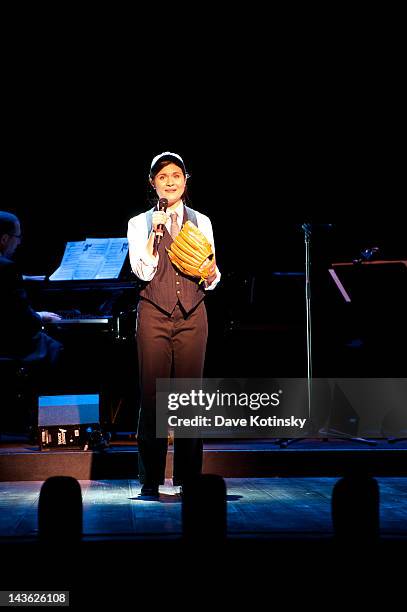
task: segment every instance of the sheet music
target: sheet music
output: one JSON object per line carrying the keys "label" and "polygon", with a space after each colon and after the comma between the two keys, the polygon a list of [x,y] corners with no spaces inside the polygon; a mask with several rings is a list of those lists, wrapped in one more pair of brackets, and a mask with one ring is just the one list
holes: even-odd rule
{"label": "sheet music", "polygon": [[66,245],[64,254],[60,265],[56,271],[49,277],[49,280],[72,280],[75,269],[83,252],[85,241],[78,241],[74,242],[68,242]]}
{"label": "sheet music", "polygon": [[128,251],[128,242],[127,238],[111,238],[109,243],[102,266],[100,268],[95,278],[100,279],[118,278]]}
{"label": "sheet music", "polygon": [[87,238],[84,245],[82,254],[73,273],[72,280],[86,280],[95,278],[104,261],[108,247],[109,239],[89,239]]}
{"label": "sheet music", "polygon": [[82,280],[101,279],[118,278],[128,251],[128,243],[127,238],[88,238],[84,241],[70,242],[66,244],[64,255],[60,266],[49,278],[49,280]]}

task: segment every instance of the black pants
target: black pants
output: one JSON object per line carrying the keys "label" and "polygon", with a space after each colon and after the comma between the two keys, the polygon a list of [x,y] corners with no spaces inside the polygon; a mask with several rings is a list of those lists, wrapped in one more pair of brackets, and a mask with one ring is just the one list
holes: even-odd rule
{"label": "black pants", "polygon": [[[139,463],[139,474],[140,482],[155,485],[165,483],[165,467],[168,439],[156,437],[156,378],[201,378],[203,374],[208,328],[206,310],[203,300],[192,312],[186,314],[178,304],[170,316],[147,300],[141,299],[138,306],[136,334],[139,366],[139,377],[141,389],[141,402],[138,429]],[[174,485],[181,485],[187,479],[202,472],[202,439],[174,438],[174,468],[173,479]]]}

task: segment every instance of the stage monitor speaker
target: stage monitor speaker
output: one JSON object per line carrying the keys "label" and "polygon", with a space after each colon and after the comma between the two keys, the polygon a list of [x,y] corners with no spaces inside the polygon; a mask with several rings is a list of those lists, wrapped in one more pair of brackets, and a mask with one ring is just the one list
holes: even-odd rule
{"label": "stage monitor speaker", "polygon": [[74,448],[86,450],[102,437],[100,426],[99,405],[99,394],[86,394],[84,395],[58,395],[40,396],[38,402],[38,422],[40,446],[41,450]]}

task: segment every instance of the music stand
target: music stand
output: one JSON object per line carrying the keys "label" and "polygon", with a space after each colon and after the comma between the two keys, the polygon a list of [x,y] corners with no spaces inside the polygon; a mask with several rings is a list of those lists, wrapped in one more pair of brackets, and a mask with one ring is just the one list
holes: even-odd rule
{"label": "music stand", "polygon": [[[349,302],[354,301],[363,315],[364,323],[368,330],[367,338],[374,338],[367,349],[369,370],[375,372],[376,377],[393,378],[405,378],[404,356],[405,346],[407,339],[407,329],[405,315],[407,311],[407,297],[404,289],[407,278],[407,260],[397,259],[373,259],[365,255],[379,251],[376,247],[361,252],[363,258],[349,262],[334,263],[329,271],[342,296]],[[405,426],[400,426],[400,435],[390,436],[382,430],[383,437],[391,444],[407,439],[404,434],[407,430]],[[378,325],[377,318],[379,313],[383,325]]]}
{"label": "music stand", "polygon": [[[313,397],[312,390],[312,379],[313,375],[312,368],[312,334],[311,311],[311,237],[314,224],[308,223],[304,223],[301,227],[304,233],[305,259],[305,298],[306,320],[306,342],[307,364],[307,405],[309,429],[310,433],[314,432],[314,425],[312,419],[312,401]],[[327,441],[330,437],[362,443],[373,446],[377,444],[375,441],[353,436],[349,434],[337,430],[333,431],[329,430],[315,432],[324,434],[323,441]],[[290,445],[308,438],[301,437],[299,438],[280,438],[275,441],[281,448],[285,448]],[[332,228],[332,224],[317,224],[324,229]]]}

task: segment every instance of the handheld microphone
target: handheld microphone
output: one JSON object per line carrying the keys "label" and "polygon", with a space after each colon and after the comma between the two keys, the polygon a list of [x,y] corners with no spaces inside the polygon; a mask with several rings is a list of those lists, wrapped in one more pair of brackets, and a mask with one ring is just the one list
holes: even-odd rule
{"label": "handheld microphone", "polygon": [[[164,224],[159,224],[156,229],[154,242],[153,253],[155,256],[157,253],[158,247],[163,236],[164,228]],[[166,212],[168,205],[168,199],[164,198],[160,198],[157,205],[157,208],[160,212],[162,209],[165,213]]]}

